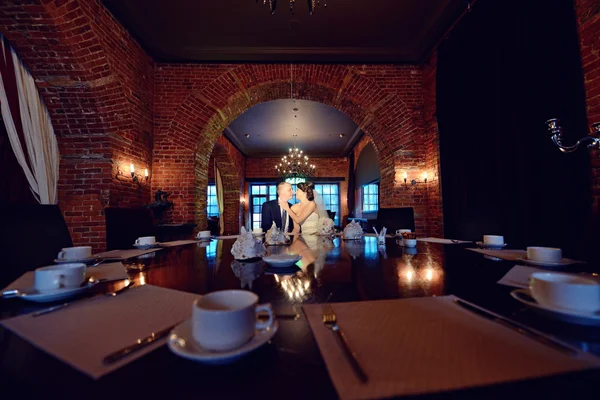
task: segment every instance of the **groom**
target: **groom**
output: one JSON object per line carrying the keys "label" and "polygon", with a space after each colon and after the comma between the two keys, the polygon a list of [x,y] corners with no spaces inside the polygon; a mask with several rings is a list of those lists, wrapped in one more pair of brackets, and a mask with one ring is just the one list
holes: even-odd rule
{"label": "groom", "polygon": [[294,195],[291,184],[284,182],[278,184],[277,189],[278,199],[272,200],[264,203],[262,207],[262,221],[261,226],[264,232],[268,231],[271,227],[273,222],[275,222],[276,226],[284,232],[291,232],[293,228],[293,220],[288,216],[286,211],[279,206],[278,200],[279,199],[283,201],[289,201]]}

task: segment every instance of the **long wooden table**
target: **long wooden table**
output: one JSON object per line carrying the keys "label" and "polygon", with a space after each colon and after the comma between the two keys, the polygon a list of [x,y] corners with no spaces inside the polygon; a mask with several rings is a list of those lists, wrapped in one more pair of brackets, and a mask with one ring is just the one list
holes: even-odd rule
{"label": "long wooden table", "polygon": [[[416,254],[409,254],[392,239],[388,239],[384,250],[378,247],[374,237],[367,237],[362,241],[344,241],[313,237],[307,239],[299,238],[290,247],[269,247],[270,251],[283,251],[302,255],[302,268],[284,275],[262,263],[245,264],[234,261],[230,251],[234,240],[218,240],[206,245],[190,245],[164,249],[149,256],[127,261],[129,276],[138,284],[150,284],[200,294],[223,289],[246,288],[258,294],[261,302],[271,302],[276,313],[301,313],[300,320],[280,320],[280,329],[272,342],[232,365],[224,366],[206,366],[176,357],[165,346],[100,379],[95,381],[39,350],[10,332],[0,329],[0,393],[28,398],[39,396],[67,398],[170,398],[175,399],[198,398],[336,398],[336,393],[301,308],[306,303],[359,301],[453,294],[551,334],[600,356],[600,328],[583,328],[551,321],[526,310],[509,296],[510,288],[495,283],[516,263],[486,260],[482,255],[464,249],[473,245],[444,245],[419,242]],[[600,370],[442,394],[435,397],[488,398],[560,396],[597,398]],[[0,300],[0,319],[42,308],[16,299]],[[283,279],[307,288],[304,296],[285,290]],[[107,291],[123,286],[122,282],[98,286],[97,291]]]}

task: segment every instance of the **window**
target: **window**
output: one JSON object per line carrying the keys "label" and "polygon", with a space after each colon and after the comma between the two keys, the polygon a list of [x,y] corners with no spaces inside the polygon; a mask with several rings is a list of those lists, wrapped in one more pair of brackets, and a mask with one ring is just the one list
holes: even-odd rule
{"label": "window", "polygon": [[332,212],[336,213],[334,220],[334,225],[340,225],[339,220],[340,222],[339,187],[339,183],[323,183],[321,184],[315,184],[315,189],[320,196],[321,196],[326,209]]}
{"label": "window", "polygon": [[379,201],[379,183],[370,183],[372,184],[363,185],[362,188],[363,195],[362,198],[362,204],[363,212],[365,213],[378,211]]}
{"label": "window", "polygon": [[214,184],[209,184],[207,187],[207,216],[210,217],[214,216],[218,217],[219,215],[216,192],[216,185]]}
{"label": "window", "polygon": [[251,207],[250,211],[251,229],[260,228],[262,220],[262,206],[264,202],[277,199],[277,184],[251,184],[249,189],[250,191],[250,201]]}

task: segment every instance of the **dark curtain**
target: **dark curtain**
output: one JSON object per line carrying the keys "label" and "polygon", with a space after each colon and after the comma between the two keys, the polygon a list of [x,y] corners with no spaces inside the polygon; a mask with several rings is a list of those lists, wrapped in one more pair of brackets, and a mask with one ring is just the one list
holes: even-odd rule
{"label": "dark curtain", "polygon": [[586,257],[584,244],[591,214],[590,171],[588,151],[584,148],[573,154],[563,154],[550,141],[545,122],[548,118],[557,117],[571,134],[569,141],[588,133],[585,111],[585,98],[574,8],[569,0],[527,0],[516,2],[497,0],[480,0],[439,47],[437,78],[437,114],[439,126],[445,235],[457,239],[481,240],[483,234],[502,234],[511,247],[520,248],[533,245],[562,247],[566,256]]}
{"label": "dark curtain", "polygon": [[[356,192],[355,181],[354,150],[348,155],[349,159],[348,186],[347,193],[348,217],[353,217],[355,214],[355,202]],[[341,217],[339,221],[342,221]]]}
{"label": "dark curtain", "polygon": [[0,205],[19,204],[35,204],[39,203],[35,199],[31,191],[25,175],[14,154],[2,119],[0,117],[0,172]]}

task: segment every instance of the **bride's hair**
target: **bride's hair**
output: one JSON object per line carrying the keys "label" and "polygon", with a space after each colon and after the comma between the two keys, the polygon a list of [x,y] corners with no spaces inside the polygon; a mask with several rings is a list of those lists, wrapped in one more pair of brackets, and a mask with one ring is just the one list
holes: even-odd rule
{"label": "bride's hair", "polygon": [[311,182],[303,182],[297,184],[297,188],[301,190],[306,193],[307,198],[310,202],[314,200],[314,184]]}

